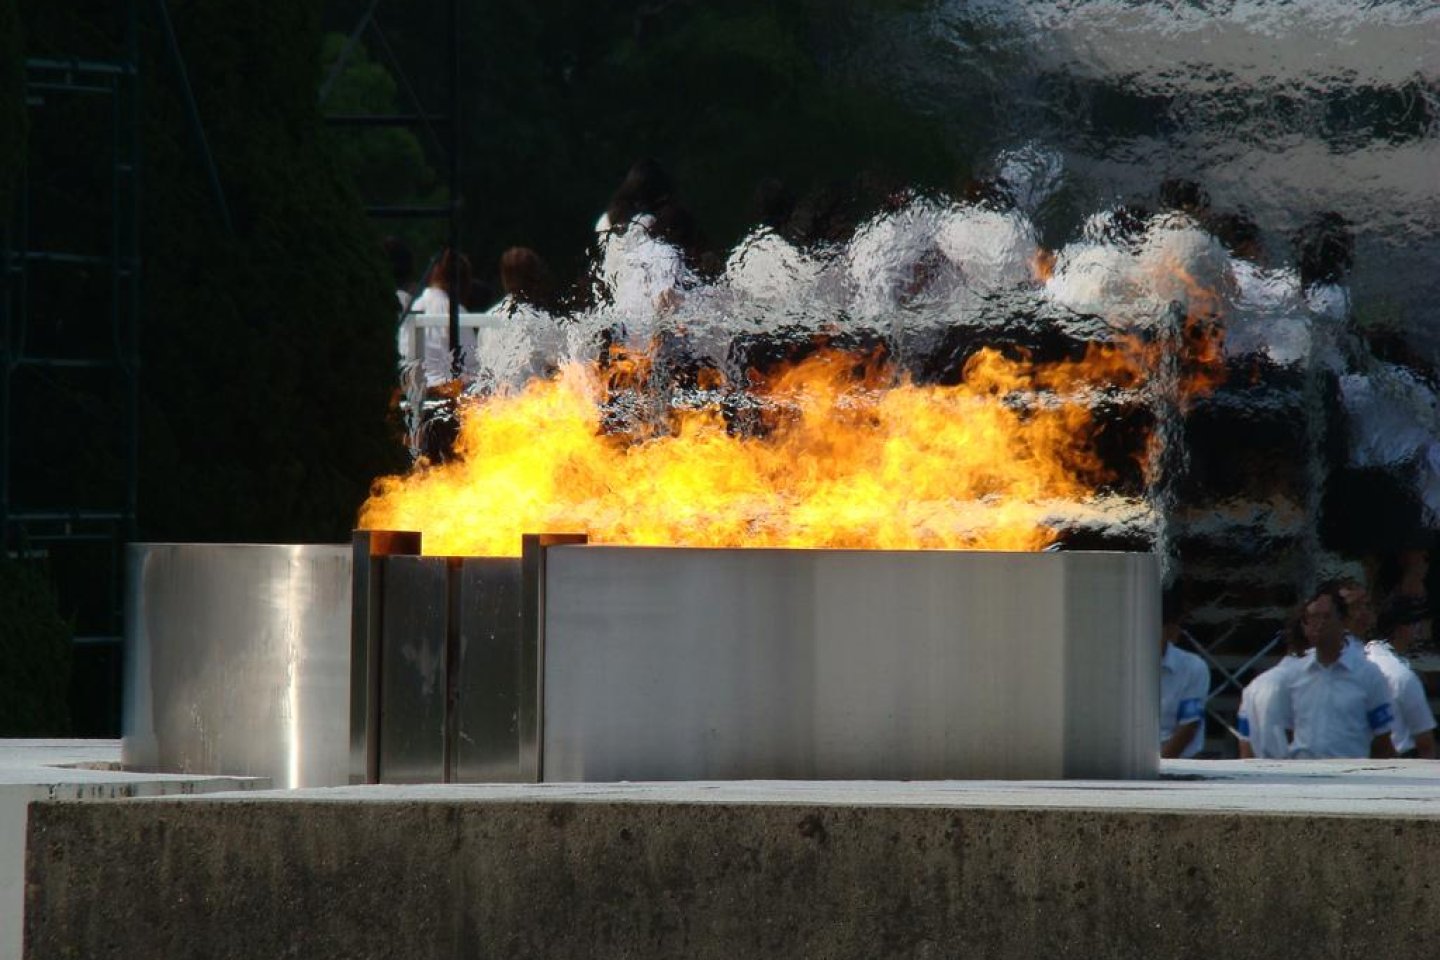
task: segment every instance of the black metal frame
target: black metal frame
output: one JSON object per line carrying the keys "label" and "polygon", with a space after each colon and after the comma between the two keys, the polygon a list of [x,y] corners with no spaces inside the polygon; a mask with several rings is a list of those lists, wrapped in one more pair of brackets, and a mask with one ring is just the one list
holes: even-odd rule
{"label": "black metal frame", "polygon": [[[119,55],[113,60],[31,57],[24,61],[24,97],[27,111],[43,111],[49,98],[94,97],[109,98],[111,232],[106,251],[37,249],[31,228],[36,216],[27,162],[14,212],[0,210],[0,221],[6,221],[0,273],[0,542],[8,555],[41,558],[84,544],[109,544],[103,577],[105,604],[104,616],[77,625],[76,647],[99,648],[99,667],[112,679],[100,711],[104,724],[118,729],[120,701],[119,669],[123,629],[124,544],[136,536],[139,441],[140,240],[139,235],[140,163],[139,0],[129,0],[124,11],[124,36],[115,38]],[[71,388],[80,396],[96,389],[84,379],[98,372],[117,375],[123,396],[121,418],[124,470],[108,503],[16,503],[12,481],[14,467],[25,459],[25,451],[15,449],[17,419],[16,397],[25,387],[25,370]],[[42,267],[64,271],[98,270],[109,272],[109,329],[64,355],[32,344],[32,269]],[[90,142],[98,141],[104,130],[94,130]]]}

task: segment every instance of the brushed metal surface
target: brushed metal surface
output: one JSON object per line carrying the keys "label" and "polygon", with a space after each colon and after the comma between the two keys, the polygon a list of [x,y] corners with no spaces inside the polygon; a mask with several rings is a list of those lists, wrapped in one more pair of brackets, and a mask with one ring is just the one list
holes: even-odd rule
{"label": "brushed metal surface", "polygon": [[455,671],[457,691],[453,780],[457,782],[513,782],[522,780],[519,737],[521,613],[521,561],[516,558],[466,558],[461,563],[458,581],[459,647]]}
{"label": "brushed metal surface", "polygon": [[445,781],[448,673],[446,656],[450,598],[449,565],[444,557],[389,556],[375,562],[383,566],[382,642],[380,646],[379,757],[378,781],[385,783],[436,783]]}
{"label": "brushed metal surface", "polygon": [[543,672],[543,779],[548,781],[766,778],[877,779],[1152,777],[1158,772],[1158,577],[1154,559],[1146,554],[728,550],[556,546],[545,549]]}
{"label": "brushed metal surface", "polygon": [[350,644],[350,783],[377,783],[379,775],[379,650],[383,619],[383,558],[392,555],[418,555],[421,550],[421,534],[417,532],[360,530],[352,532],[352,578]]}
{"label": "brushed metal surface", "polygon": [[543,759],[543,715],[545,668],[545,623],[546,560],[551,546],[584,544],[587,538],[582,534],[527,534],[522,537],[522,559],[521,631],[518,721],[519,725],[520,779],[525,782],[537,782],[542,779]]}
{"label": "brushed metal surface", "polygon": [[132,544],[127,553],[125,692],[122,720],[122,760],[129,767],[170,772],[267,776],[276,787],[343,785],[348,781],[349,751],[351,547],[342,545]]}

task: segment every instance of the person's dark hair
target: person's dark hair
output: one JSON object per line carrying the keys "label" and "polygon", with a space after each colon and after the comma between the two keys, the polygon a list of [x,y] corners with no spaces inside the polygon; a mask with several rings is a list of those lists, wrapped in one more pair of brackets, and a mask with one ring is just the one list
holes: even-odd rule
{"label": "person's dark hair", "polygon": [[1388,599],[1377,620],[1377,627],[1381,636],[1389,636],[1396,626],[1418,623],[1433,618],[1428,603],[1422,596],[1398,595]]}
{"label": "person's dark hair", "polygon": [[411,251],[406,243],[398,236],[388,235],[382,239],[382,249],[390,265],[394,284],[398,288],[402,288],[408,285],[413,278],[414,270],[414,259]]}
{"label": "person's dark hair", "polygon": [[1177,582],[1162,591],[1161,608],[1162,625],[1178,625],[1185,614],[1183,592],[1181,584]]}
{"label": "person's dark hair", "polygon": [[1159,185],[1158,192],[1159,205],[1162,209],[1183,212],[1196,217],[1209,208],[1209,195],[1198,182],[1184,178],[1168,178]]}
{"label": "person's dark hair", "polygon": [[469,294],[472,278],[471,266],[467,257],[462,254],[456,257],[451,249],[446,248],[441,253],[432,267],[426,280],[427,286],[441,289],[449,293],[452,288],[451,278],[453,272],[455,279],[453,288],[459,292],[462,299]]}
{"label": "person's dark hair", "polygon": [[698,262],[704,247],[703,237],[694,216],[683,206],[672,201],[655,210],[655,221],[650,231],[652,236],[669,244],[680,250],[687,264],[693,268]]}
{"label": "person's dark hair", "polygon": [[907,181],[886,170],[868,169],[860,172],[853,180],[853,188],[856,200],[866,219],[878,213],[898,211],[908,205],[915,196]]}
{"label": "person's dark hair", "polygon": [[504,293],[518,302],[549,310],[554,306],[556,290],[553,275],[549,267],[536,251],[527,247],[511,247],[502,254],[499,265],[500,282]]}
{"label": "person's dark hair", "polygon": [[962,202],[992,210],[1004,211],[1014,206],[1014,199],[1008,187],[997,179],[971,177],[963,182],[960,192]]}
{"label": "person's dark hair", "polygon": [[1323,597],[1329,597],[1337,614],[1342,620],[1349,617],[1349,605],[1343,595],[1344,591],[1358,585],[1358,581],[1351,579],[1336,579],[1323,582],[1306,601],[1304,607]]}
{"label": "person's dark hair", "polygon": [[1297,263],[1302,291],[1320,283],[1342,283],[1354,263],[1354,236],[1349,222],[1337,212],[1324,212],[1311,219],[1294,234],[1293,240],[1297,256]]}
{"label": "person's dark hair", "polygon": [[1259,254],[1261,245],[1261,235],[1258,225],[1247,213],[1241,211],[1221,213],[1209,218],[1206,225],[1211,234],[1233,255],[1252,259]]}
{"label": "person's dark hair", "polygon": [[762,225],[778,231],[788,223],[795,209],[796,200],[793,194],[779,178],[770,177],[763,180],[756,187],[753,198],[754,215]]}
{"label": "person's dark hair", "polygon": [[606,211],[612,229],[623,229],[637,215],[655,212],[670,199],[673,188],[670,178],[658,161],[647,158],[638,161],[632,166],[624,179],[611,198]]}
{"label": "person's dark hair", "polygon": [[797,202],[790,219],[790,239],[803,245],[840,243],[849,238],[856,226],[857,216],[853,211],[844,186],[836,181],[815,186]]}

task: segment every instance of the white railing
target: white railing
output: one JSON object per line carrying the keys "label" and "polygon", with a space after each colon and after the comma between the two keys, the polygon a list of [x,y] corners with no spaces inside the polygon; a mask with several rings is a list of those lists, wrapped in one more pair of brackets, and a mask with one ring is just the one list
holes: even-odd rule
{"label": "white railing", "polygon": [[[433,314],[410,314],[403,316],[400,329],[402,359],[417,360],[427,359],[427,347],[431,351],[430,355],[438,359],[443,355],[444,361],[448,365],[450,346],[449,340],[450,318],[449,313]],[[461,347],[474,348],[484,354],[488,334],[495,335],[512,320],[499,313],[462,313],[459,317]],[[468,332],[474,332],[467,338]]]}

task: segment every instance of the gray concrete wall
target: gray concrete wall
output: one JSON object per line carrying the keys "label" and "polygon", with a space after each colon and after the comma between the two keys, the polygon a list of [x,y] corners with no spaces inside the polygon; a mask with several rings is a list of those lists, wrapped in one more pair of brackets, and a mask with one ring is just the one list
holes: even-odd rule
{"label": "gray concrete wall", "polygon": [[199,799],[35,804],[29,826],[26,956],[34,960],[77,957],[438,958],[866,958],[1226,958],[1435,957],[1433,918],[1440,915],[1440,822],[1431,819],[919,807],[580,802],[220,802]]}
{"label": "gray concrete wall", "polygon": [[21,960],[22,950],[27,812],[33,801],[56,800],[102,801],[119,798],[205,793],[267,788],[270,781],[258,778],[138,773],[118,769],[121,747],[117,740],[72,740],[0,739],[0,960]]}

